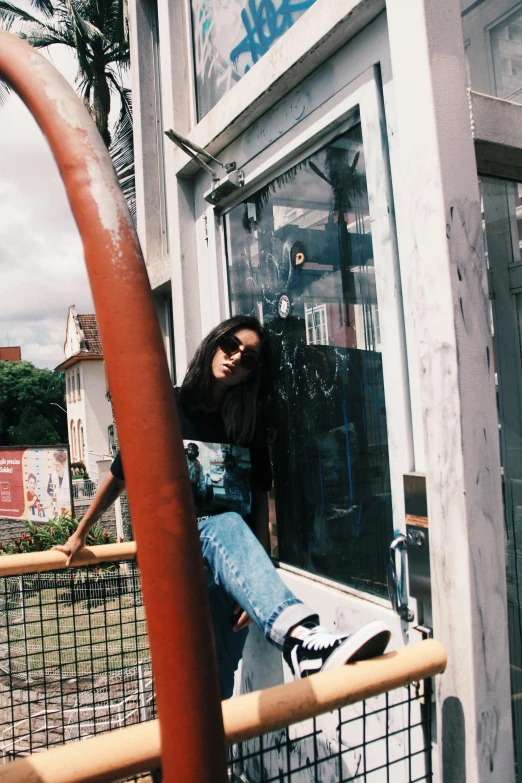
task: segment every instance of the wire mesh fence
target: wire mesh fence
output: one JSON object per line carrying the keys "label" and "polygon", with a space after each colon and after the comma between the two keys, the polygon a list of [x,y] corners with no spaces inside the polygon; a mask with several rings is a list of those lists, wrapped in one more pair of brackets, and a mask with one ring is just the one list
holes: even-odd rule
{"label": "wire mesh fence", "polygon": [[[154,718],[156,713],[152,672],[138,569],[133,561],[106,566],[0,578],[0,763],[5,764],[21,756]],[[343,783],[350,780],[359,783],[416,783],[431,781],[431,697],[427,682],[387,694],[229,748],[229,778],[237,783]],[[158,769],[133,780],[156,783],[162,779]]]}
{"label": "wire mesh fence", "polygon": [[419,783],[432,780],[431,757],[431,700],[430,683],[426,681],[335,711],[230,748],[229,762],[233,780],[243,783],[349,783]]}

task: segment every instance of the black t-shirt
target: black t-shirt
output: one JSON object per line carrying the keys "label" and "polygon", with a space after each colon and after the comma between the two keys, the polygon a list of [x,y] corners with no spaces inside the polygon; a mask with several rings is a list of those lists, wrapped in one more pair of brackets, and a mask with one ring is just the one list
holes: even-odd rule
{"label": "black t-shirt", "polygon": [[[211,516],[228,511],[235,511],[248,520],[251,510],[251,490],[269,491],[272,484],[272,474],[266,440],[259,434],[247,448],[233,445],[226,433],[220,411],[211,412],[182,408],[178,401],[178,412],[197,517]],[[119,452],[111,466],[112,475],[124,481],[122,461]]]}

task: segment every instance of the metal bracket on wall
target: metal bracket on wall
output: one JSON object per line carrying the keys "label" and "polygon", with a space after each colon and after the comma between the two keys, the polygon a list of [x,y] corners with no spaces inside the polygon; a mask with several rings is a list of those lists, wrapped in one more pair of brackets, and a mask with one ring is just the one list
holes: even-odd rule
{"label": "metal bracket on wall", "polygon": [[[193,142],[172,129],[167,129],[164,134],[196,163],[204,170],[211,175],[213,184],[211,189],[204,194],[205,201],[215,205],[238,189],[242,187],[244,183],[244,175],[242,170],[236,168],[236,162],[225,163],[216,158]],[[225,176],[221,179],[213,168],[199,157],[201,155],[214,162],[226,170]]]}

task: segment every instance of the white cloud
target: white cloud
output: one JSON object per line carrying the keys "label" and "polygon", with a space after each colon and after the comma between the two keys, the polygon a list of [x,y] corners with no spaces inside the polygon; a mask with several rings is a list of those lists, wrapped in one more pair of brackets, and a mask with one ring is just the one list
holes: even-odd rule
{"label": "white cloud", "polygon": [[[13,93],[6,106],[0,110],[0,345],[22,345],[22,358],[44,367],[54,367],[62,360],[67,309],[73,303],[78,312],[94,312],[81,243],[58,170],[44,136],[19,98]],[[75,66],[70,55],[56,50],[51,58],[71,82],[74,78]]]}

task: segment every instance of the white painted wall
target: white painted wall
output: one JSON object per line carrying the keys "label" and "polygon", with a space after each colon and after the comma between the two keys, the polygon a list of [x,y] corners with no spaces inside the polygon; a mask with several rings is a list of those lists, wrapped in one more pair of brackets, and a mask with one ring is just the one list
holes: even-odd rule
{"label": "white painted wall", "polygon": [[71,437],[71,421],[75,424],[78,438],[78,423],[80,419],[83,425],[85,446],[85,459],[78,451],[78,447],[71,447],[71,457],[85,462],[91,479],[96,481],[98,477],[97,461],[106,458],[110,458],[108,427],[113,423],[111,406],[106,397],[106,385],[105,372],[103,359],[81,361],[66,372],[72,371],[74,376],[79,366],[81,383],[81,399],[77,399],[67,403],[69,438]]}
{"label": "white painted wall", "polygon": [[108,427],[113,423],[111,406],[106,397],[106,382],[104,365],[102,360],[91,360],[87,362],[82,362],[83,392],[85,403],[85,413],[86,419],[85,426],[87,458],[89,463],[89,471],[92,479],[98,478],[98,471],[96,462],[104,457],[110,458]]}

